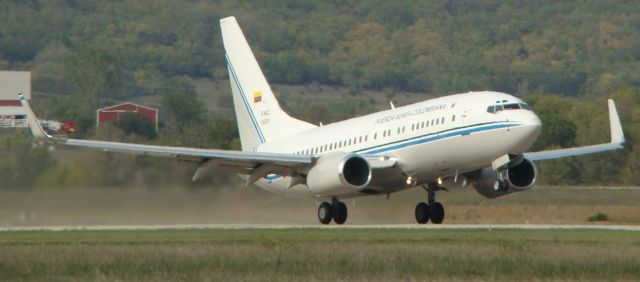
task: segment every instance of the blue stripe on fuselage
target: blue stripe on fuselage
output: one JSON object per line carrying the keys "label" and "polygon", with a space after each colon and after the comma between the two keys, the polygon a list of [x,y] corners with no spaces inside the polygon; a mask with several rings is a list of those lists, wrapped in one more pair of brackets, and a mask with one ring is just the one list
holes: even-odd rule
{"label": "blue stripe on fuselage", "polygon": [[500,124],[496,124],[485,126],[478,127],[474,128],[468,128],[460,130],[453,130],[448,132],[438,133],[434,136],[428,136],[421,138],[398,144],[390,145],[391,143],[380,145],[383,148],[373,149],[368,151],[364,150],[360,151],[356,151],[357,153],[370,154],[376,154],[393,150],[395,150],[409,146],[425,143],[459,135],[465,135],[477,132],[508,127],[518,125],[517,123],[504,123]]}

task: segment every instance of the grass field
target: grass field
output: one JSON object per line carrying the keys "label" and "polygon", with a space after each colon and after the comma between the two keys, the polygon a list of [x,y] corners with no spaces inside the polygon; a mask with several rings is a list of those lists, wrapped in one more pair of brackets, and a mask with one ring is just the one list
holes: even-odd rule
{"label": "grass field", "polygon": [[347,280],[374,281],[405,280],[599,280],[640,280],[640,233],[631,231],[559,230],[401,230],[294,229],[268,230],[187,230],[123,231],[7,232],[0,233],[0,280],[7,281],[131,280],[174,281],[264,280],[271,281]]}

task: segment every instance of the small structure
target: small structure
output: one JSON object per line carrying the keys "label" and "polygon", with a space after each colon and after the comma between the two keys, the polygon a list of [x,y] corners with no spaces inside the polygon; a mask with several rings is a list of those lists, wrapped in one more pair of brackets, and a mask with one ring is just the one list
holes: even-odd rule
{"label": "small structure", "polygon": [[140,105],[132,103],[125,103],[121,104],[99,109],[97,111],[97,127],[101,127],[101,124],[108,123],[112,123],[118,121],[123,114],[132,113],[139,114],[148,119],[154,126],[156,131],[158,130],[158,109],[147,107]]}
{"label": "small structure", "polygon": [[27,71],[0,71],[0,127],[27,127],[26,114],[22,108],[17,94],[23,94],[27,100],[31,100],[31,72]]}

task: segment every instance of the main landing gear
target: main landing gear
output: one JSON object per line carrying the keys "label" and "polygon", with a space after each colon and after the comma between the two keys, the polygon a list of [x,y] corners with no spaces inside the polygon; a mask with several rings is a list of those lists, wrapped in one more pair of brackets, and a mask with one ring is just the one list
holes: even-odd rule
{"label": "main landing gear", "polygon": [[318,215],[319,221],[323,224],[329,224],[333,218],[333,220],[335,223],[340,225],[346,222],[347,216],[347,206],[342,202],[336,199],[332,199],[331,203],[327,202],[323,202],[318,209]]}
{"label": "main landing gear", "polygon": [[444,206],[440,203],[435,201],[435,192],[439,190],[445,190],[445,188],[439,186],[435,183],[430,183],[423,187],[428,193],[428,199],[427,203],[423,202],[418,203],[415,210],[415,215],[416,221],[420,224],[426,224],[431,218],[431,222],[435,224],[442,224],[445,214]]}

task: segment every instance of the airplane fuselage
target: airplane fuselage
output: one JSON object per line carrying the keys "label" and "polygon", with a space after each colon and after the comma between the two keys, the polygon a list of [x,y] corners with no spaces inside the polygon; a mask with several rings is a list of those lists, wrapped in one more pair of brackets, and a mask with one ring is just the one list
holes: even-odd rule
{"label": "airplane fuselage", "polygon": [[[259,145],[255,150],[259,152],[284,153],[317,156],[338,151],[365,154],[380,154],[391,155],[402,161],[394,172],[387,171],[385,177],[375,177],[365,190],[347,191],[340,198],[369,194],[385,194],[413,187],[439,178],[490,166],[495,159],[506,154],[519,155],[526,151],[533,143],[539,134],[541,126],[540,119],[523,101],[511,95],[502,93],[484,91],[446,96],[370,114],[314,128],[282,140],[277,140]],[[292,178],[273,174],[256,182],[258,186],[275,193],[321,198],[326,198],[333,195],[315,194],[304,185],[288,186]],[[416,181],[407,184],[407,176],[411,176]]]}

